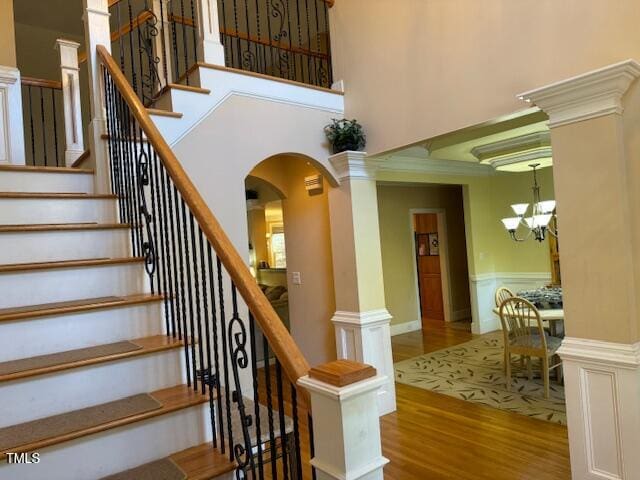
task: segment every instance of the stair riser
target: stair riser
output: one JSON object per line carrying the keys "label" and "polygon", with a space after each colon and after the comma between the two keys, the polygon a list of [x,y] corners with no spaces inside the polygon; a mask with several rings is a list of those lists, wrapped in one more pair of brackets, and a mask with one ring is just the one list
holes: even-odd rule
{"label": "stair riser", "polygon": [[0,225],[49,224],[72,223],[116,223],[116,199],[57,199],[53,198],[47,199],[13,198],[12,199],[0,198]]}
{"label": "stair riser", "polygon": [[0,233],[0,264],[27,263],[85,259],[90,258],[123,258],[130,255],[130,229],[105,229],[103,230],[82,230]]}
{"label": "stair riser", "polygon": [[70,301],[82,299],[135,294],[149,292],[146,288],[146,277],[143,267],[138,263],[117,265],[71,268],[59,268],[0,274],[0,292],[4,293],[0,298],[0,308],[6,308],[46,303]]}
{"label": "stair riser", "polygon": [[[164,333],[164,323],[162,313],[162,307],[160,302],[126,307],[90,311],[79,313],[4,322],[0,323],[0,361],[5,361],[111,343],[156,335]],[[17,342],[16,338],[24,338],[29,340]]]}
{"label": "stair riser", "polygon": [[211,440],[211,434],[208,403],[194,407],[86,437],[48,448],[39,451],[41,460],[38,464],[24,465],[15,465],[0,464],[0,479],[41,480],[79,480],[96,479],[128,469],[169,455],[176,452]]}
{"label": "stair riser", "polygon": [[0,175],[0,191],[5,192],[29,192],[52,193],[93,193],[93,174],[63,173],[29,172],[2,171]]}
{"label": "stair riser", "polygon": [[11,405],[11,415],[0,416],[0,428],[116,400],[124,397],[171,387],[180,384],[184,381],[183,350],[176,349],[123,360],[90,366],[13,381],[0,383],[0,398],[5,405]]}

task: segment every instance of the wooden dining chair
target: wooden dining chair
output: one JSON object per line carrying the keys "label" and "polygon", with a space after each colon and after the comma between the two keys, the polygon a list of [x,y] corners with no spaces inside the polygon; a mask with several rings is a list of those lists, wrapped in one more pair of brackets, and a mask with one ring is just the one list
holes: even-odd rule
{"label": "wooden dining chair", "polygon": [[[547,335],[544,329],[540,314],[536,307],[526,299],[518,297],[512,297],[505,300],[500,304],[499,312],[504,332],[504,342],[507,390],[511,390],[511,355],[520,355],[527,358],[529,379],[532,379],[531,357],[541,358],[541,373],[544,383],[544,397],[549,399],[549,372],[554,369],[561,369],[561,362],[557,358],[557,363],[551,364],[557,356],[556,352],[560,346],[562,340]],[[558,379],[562,378],[559,370],[558,370]]]}
{"label": "wooden dining chair", "polygon": [[504,300],[508,299],[509,298],[515,297],[514,293],[508,288],[503,286],[498,288],[495,293],[495,304],[497,308],[501,308],[500,307]]}

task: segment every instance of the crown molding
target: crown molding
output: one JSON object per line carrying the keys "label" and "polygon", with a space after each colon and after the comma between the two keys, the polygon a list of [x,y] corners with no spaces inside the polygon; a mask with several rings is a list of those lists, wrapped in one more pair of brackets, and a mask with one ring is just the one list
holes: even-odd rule
{"label": "crown molding", "polygon": [[543,147],[524,152],[518,152],[513,154],[487,160],[485,163],[498,170],[511,165],[529,162],[552,157],[552,149],[549,145],[548,147]]}
{"label": "crown molding", "polygon": [[367,159],[367,153],[359,151],[346,151],[329,157],[330,162],[334,168],[337,177],[340,181],[357,179],[368,180],[375,180],[376,176],[377,165],[375,161]]}
{"label": "crown molding", "polygon": [[490,143],[477,146],[471,149],[471,153],[480,161],[489,160],[504,155],[521,153],[526,151],[551,145],[550,132],[547,130],[532,133]]}
{"label": "crown molding", "polygon": [[427,158],[422,158],[394,156],[376,159],[374,160],[379,171],[396,172],[421,173],[468,176],[487,176],[493,174],[493,169],[488,165],[473,162]]}
{"label": "crown molding", "polygon": [[623,110],[621,99],[631,84],[640,74],[640,65],[637,61],[629,59],[618,63],[536,89],[519,94],[518,98],[534,104],[543,110],[549,117],[549,127],[555,127],[611,114],[621,114]]}
{"label": "crown molding", "polygon": [[7,85],[11,85],[16,83],[20,78],[20,72],[17,68],[5,66],[0,66],[0,84]]}

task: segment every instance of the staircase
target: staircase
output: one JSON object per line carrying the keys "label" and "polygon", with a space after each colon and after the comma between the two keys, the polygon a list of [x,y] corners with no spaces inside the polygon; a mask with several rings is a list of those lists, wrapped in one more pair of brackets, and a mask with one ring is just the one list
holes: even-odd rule
{"label": "staircase", "polygon": [[[0,479],[97,479],[150,462],[170,458],[169,466],[176,466],[190,479],[226,478],[237,466],[210,444],[209,397],[185,385],[184,342],[165,334],[161,308],[162,295],[149,293],[142,259],[130,255],[129,226],[115,222],[116,196],[92,194],[93,172],[85,169],[22,167],[0,167],[0,312],[0,447],[6,462],[0,466]],[[139,470],[126,478],[145,478]],[[134,405],[142,398],[152,405]]]}

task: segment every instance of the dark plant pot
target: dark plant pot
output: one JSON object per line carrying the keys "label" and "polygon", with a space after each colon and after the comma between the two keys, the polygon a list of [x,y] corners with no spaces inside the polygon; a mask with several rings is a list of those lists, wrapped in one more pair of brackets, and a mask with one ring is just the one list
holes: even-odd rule
{"label": "dark plant pot", "polygon": [[357,143],[340,143],[338,144],[332,145],[333,153],[336,154],[341,153],[347,151],[359,151],[360,149]]}

